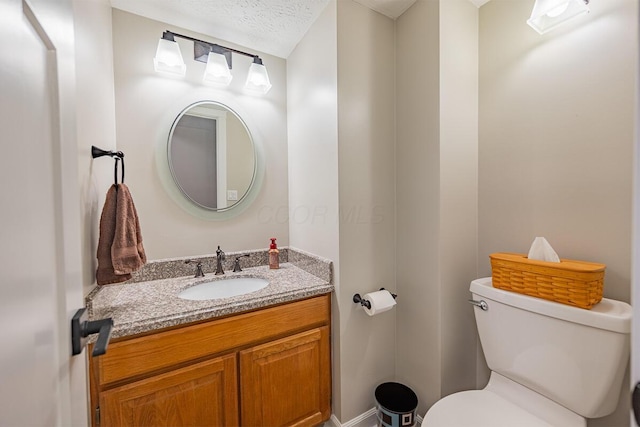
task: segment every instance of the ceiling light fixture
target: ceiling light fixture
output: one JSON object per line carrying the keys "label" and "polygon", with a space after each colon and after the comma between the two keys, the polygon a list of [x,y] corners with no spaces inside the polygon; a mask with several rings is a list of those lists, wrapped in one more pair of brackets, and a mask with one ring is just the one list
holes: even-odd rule
{"label": "ceiling light fixture", "polygon": [[527,23],[539,33],[543,34],[555,28],[565,22],[573,18],[589,11],[589,0],[536,0],[531,16]]}
{"label": "ceiling light fixture", "polygon": [[232,67],[232,52],[253,58],[253,62],[250,66],[245,86],[247,90],[266,94],[272,86],[269,80],[268,73],[259,56],[238,50],[207,42],[166,30],[159,42],[154,61],[154,68],[158,72],[184,76],[186,72],[186,68],[178,44],[175,40],[175,36],[194,42],[194,60],[207,63],[202,81],[228,86],[233,77],[230,71]]}

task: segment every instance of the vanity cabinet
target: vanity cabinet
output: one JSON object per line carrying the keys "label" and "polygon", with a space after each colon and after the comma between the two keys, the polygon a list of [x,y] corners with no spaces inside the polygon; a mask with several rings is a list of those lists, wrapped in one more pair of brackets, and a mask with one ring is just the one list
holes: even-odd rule
{"label": "vanity cabinet", "polygon": [[322,424],[330,415],[331,377],[330,358],[330,294],[249,312],[135,336],[112,340],[105,355],[90,359],[90,385],[94,427],[129,426],[307,426]]}
{"label": "vanity cabinet", "polygon": [[197,426],[211,425],[228,426],[238,425],[237,376],[236,361],[233,354],[203,362],[114,388],[100,394],[100,409],[101,425],[127,427],[165,427],[182,425]]}
{"label": "vanity cabinet", "polygon": [[329,364],[329,329],[325,326],[245,350],[240,352],[241,415],[242,425],[251,426],[319,425],[329,417],[326,409],[330,407],[330,382],[326,379],[326,368]]}

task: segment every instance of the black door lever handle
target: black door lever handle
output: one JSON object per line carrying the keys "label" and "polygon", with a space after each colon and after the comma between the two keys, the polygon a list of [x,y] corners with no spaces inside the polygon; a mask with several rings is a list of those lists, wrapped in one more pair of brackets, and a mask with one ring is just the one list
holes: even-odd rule
{"label": "black door lever handle", "polygon": [[113,320],[108,318],[92,321],[88,321],[88,315],[84,307],[76,312],[71,321],[72,351],[72,355],[80,354],[88,341],[88,336],[97,333],[98,337],[93,349],[92,356],[98,356],[106,353],[113,325]]}
{"label": "black door lever handle", "polygon": [[632,395],[632,407],[636,424],[640,426],[640,383],[637,383],[635,387],[634,388]]}

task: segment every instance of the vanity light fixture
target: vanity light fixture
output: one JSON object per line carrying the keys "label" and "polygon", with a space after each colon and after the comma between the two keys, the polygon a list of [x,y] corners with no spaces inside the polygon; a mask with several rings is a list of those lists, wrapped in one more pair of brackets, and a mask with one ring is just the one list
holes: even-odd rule
{"label": "vanity light fixture", "polygon": [[589,12],[589,0],[536,0],[534,6],[531,16],[527,23],[539,33],[543,34],[555,28],[565,22],[583,13]]}
{"label": "vanity light fixture", "polygon": [[272,86],[269,80],[268,73],[259,56],[238,50],[207,42],[169,31],[164,31],[162,37],[159,41],[158,48],[154,59],[155,71],[184,76],[186,71],[186,67],[182,58],[178,44],[175,40],[175,36],[194,42],[194,60],[207,63],[202,81],[228,86],[233,77],[230,71],[232,67],[232,52],[253,58],[253,62],[250,67],[245,85],[247,90],[266,94]]}
{"label": "vanity light fixture", "polygon": [[203,81],[215,83],[228,86],[232,80],[233,76],[231,74],[227,60],[223,53],[219,52],[211,51],[208,55],[207,63],[203,79]]}
{"label": "vanity light fixture", "polygon": [[269,79],[267,71],[260,58],[258,57],[254,57],[254,61],[250,66],[245,85],[247,89],[264,94],[268,92],[272,86]]}
{"label": "vanity light fixture", "polygon": [[183,60],[179,46],[175,40],[172,33],[164,32],[162,37],[159,41],[154,60],[154,68],[156,72],[166,73],[180,76],[184,76],[186,72],[186,66]]}

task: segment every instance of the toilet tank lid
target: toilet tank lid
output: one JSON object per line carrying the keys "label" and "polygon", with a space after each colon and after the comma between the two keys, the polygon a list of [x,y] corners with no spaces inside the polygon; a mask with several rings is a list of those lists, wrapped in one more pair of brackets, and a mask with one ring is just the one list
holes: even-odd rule
{"label": "toilet tank lid", "polygon": [[621,333],[630,333],[631,328],[632,310],[631,306],[624,302],[604,298],[590,310],[571,306],[500,289],[492,287],[492,277],[487,277],[471,281],[470,290],[473,294],[515,307],[551,317],[589,326]]}

